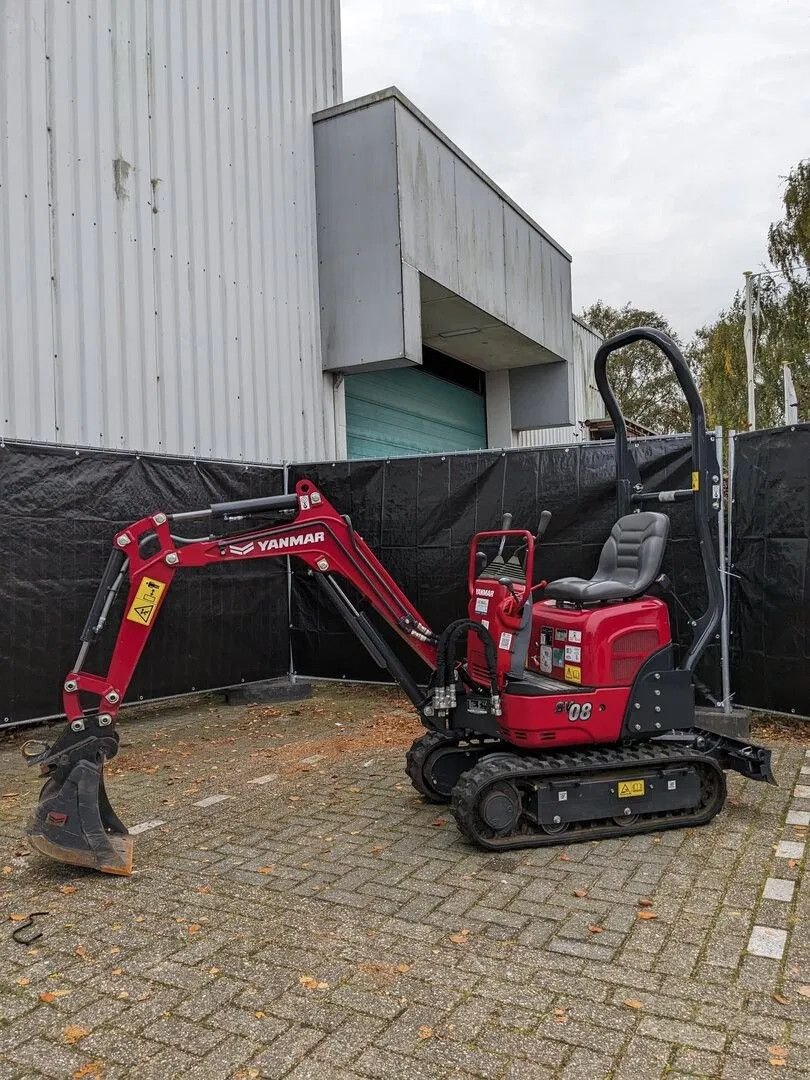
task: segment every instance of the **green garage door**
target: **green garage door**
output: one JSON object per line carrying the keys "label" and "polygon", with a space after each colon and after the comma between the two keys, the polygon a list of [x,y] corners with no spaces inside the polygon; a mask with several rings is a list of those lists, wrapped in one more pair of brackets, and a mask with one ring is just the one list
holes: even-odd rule
{"label": "green garage door", "polygon": [[486,422],[484,397],[472,390],[413,367],[346,376],[345,394],[348,458],[376,458],[486,448]]}

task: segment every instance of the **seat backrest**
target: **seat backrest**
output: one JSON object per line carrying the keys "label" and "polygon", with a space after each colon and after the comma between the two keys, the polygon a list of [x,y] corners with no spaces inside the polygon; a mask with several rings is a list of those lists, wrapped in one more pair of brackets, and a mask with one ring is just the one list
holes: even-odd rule
{"label": "seat backrest", "polygon": [[597,581],[608,580],[619,581],[633,588],[634,593],[641,594],[649,588],[659,575],[669,535],[670,521],[668,515],[652,512],[641,512],[622,517],[614,525],[601,553],[598,568],[592,580]]}

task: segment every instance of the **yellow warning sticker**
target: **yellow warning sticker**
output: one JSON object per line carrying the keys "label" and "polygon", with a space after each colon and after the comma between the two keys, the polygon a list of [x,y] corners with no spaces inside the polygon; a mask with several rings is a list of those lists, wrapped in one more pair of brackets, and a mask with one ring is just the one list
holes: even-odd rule
{"label": "yellow warning sticker", "polygon": [[700,490],[700,473],[696,471],[692,471],[692,489],[695,493]]}
{"label": "yellow warning sticker", "polygon": [[567,681],[581,684],[582,677],[581,674],[581,667],[569,664],[565,664],[564,669],[564,679]]}
{"label": "yellow warning sticker", "polygon": [[618,792],[620,798],[643,796],[645,793],[645,781],[642,779],[638,780],[632,780],[620,782]]}
{"label": "yellow warning sticker", "polygon": [[139,584],[136,595],[127,613],[127,619],[143,626],[149,626],[160,600],[161,595],[165,588],[165,584],[145,575]]}

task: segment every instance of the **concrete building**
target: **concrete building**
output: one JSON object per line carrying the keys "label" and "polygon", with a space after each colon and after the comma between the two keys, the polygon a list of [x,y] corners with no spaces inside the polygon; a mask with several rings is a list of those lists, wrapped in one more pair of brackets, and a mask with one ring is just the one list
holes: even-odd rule
{"label": "concrete building", "polygon": [[593,334],[571,317],[570,256],[396,89],[342,103],[339,0],[254,0],[203,5],[157,0],[122,5],[111,0],[8,0],[0,9],[0,431],[6,439],[262,462],[384,455],[524,444],[552,429],[566,442],[591,408],[583,367],[593,360]]}

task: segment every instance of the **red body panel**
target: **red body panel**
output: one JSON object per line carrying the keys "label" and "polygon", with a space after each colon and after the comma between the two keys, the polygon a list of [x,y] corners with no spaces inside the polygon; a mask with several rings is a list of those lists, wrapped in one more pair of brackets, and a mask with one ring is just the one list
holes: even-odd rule
{"label": "red body panel", "polygon": [[[520,626],[520,619],[514,614],[516,603],[506,587],[493,580],[479,579],[475,583],[468,607],[468,618],[480,623],[488,629],[495,644],[497,659],[498,685],[502,687],[512,662],[512,652],[514,637]],[[487,687],[490,681],[483,644],[477,634],[469,633],[467,640],[467,669],[474,679]],[[512,587],[517,596],[522,598],[526,587],[516,582]]]}
{"label": "red body panel", "polygon": [[530,748],[584,744],[615,743],[620,737],[625,711],[630,693],[630,687],[615,687],[594,690],[584,693],[574,687],[571,693],[558,695],[526,696],[515,693],[504,693],[502,700],[503,712],[498,724],[501,737],[515,746]]}
{"label": "red body panel", "polygon": [[664,602],[656,598],[643,597],[636,600],[581,609],[558,607],[554,601],[542,601],[534,605],[531,642],[527,664],[528,669],[575,686],[592,687],[630,687],[641,665],[651,655],[671,642],[668,610]]}

